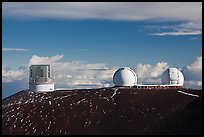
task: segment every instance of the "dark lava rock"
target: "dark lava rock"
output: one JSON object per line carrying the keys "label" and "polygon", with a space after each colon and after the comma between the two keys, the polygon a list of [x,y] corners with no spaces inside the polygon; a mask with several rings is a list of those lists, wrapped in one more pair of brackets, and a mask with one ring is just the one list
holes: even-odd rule
{"label": "dark lava rock", "polygon": [[[21,91],[7,98],[2,101],[2,135],[22,135],[29,134],[42,135],[40,134],[49,135],[104,135],[128,135],[163,134],[170,134],[174,135],[179,134],[202,134],[202,90],[182,89],[155,89],[149,90],[145,89],[125,88],[103,88],[99,89],[90,89],[72,90],[49,92],[45,93],[25,91]],[[179,93],[178,90],[199,95],[199,97],[192,96]]]}

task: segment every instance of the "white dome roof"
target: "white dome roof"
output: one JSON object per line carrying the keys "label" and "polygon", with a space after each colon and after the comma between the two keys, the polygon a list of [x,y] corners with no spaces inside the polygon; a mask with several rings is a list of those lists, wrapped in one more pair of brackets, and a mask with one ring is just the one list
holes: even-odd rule
{"label": "white dome roof", "polygon": [[125,68],[121,68],[116,71],[113,76],[113,81],[116,87],[117,86],[132,86],[136,85],[137,81],[137,77],[135,72],[131,69],[127,67],[123,67]]}
{"label": "white dome roof", "polygon": [[176,84],[174,85],[179,85],[183,86],[184,81],[184,77],[182,73],[176,68],[170,68],[166,70],[165,70],[162,75],[162,83],[165,84],[174,84],[172,85]]}

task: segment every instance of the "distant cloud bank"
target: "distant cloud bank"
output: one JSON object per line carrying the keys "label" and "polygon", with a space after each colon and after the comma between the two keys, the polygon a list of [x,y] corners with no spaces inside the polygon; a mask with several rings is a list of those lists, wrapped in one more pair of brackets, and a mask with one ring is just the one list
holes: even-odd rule
{"label": "distant cloud bank", "polygon": [[[7,66],[3,65],[2,68],[2,82],[9,83],[7,82],[21,81],[25,83],[28,79],[28,66],[32,64],[51,64],[53,71],[56,83],[56,88],[96,88],[113,86],[112,78],[114,73],[119,67],[115,66],[113,67],[109,67],[105,64],[97,63],[99,64],[91,64],[84,62],[79,61],[65,62],[60,61],[63,57],[63,55],[58,55],[49,57],[45,57],[33,55],[28,62],[27,66],[21,67],[17,70],[12,69]],[[138,78],[138,83],[148,84],[151,83],[156,84],[161,83],[161,75],[166,69],[171,66],[166,62],[159,62],[154,65],[146,64],[137,64],[135,68],[136,73]],[[184,85],[185,87],[190,88],[202,89],[202,56],[195,59],[191,64],[185,66],[181,71],[183,72],[185,80]]]}

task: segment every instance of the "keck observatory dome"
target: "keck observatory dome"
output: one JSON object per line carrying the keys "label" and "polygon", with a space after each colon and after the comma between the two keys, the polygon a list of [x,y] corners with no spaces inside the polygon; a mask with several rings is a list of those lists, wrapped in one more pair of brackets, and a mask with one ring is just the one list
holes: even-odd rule
{"label": "keck observatory dome", "polygon": [[132,86],[136,85],[137,81],[137,77],[135,72],[131,69],[127,67],[123,67],[125,68],[121,68],[116,71],[113,76],[113,81],[116,87],[117,86]]}
{"label": "keck observatory dome", "polygon": [[162,75],[162,82],[163,84],[167,84],[178,85],[183,86],[184,81],[184,77],[182,73],[176,68],[170,68],[166,70],[165,70]]}

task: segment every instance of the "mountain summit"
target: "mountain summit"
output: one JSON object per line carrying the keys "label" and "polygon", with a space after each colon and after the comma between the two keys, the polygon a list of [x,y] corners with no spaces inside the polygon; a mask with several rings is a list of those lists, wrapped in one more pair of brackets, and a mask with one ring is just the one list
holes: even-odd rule
{"label": "mountain summit", "polygon": [[33,134],[38,135],[103,135],[135,135],[158,134],[202,134],[202,90],[182,89],[152,89],[118,88],[113,88],[87,89],[65,90],[43,93],[41,92],[21,91],[7,98],[2,101],[2,135],[31,135]]}

